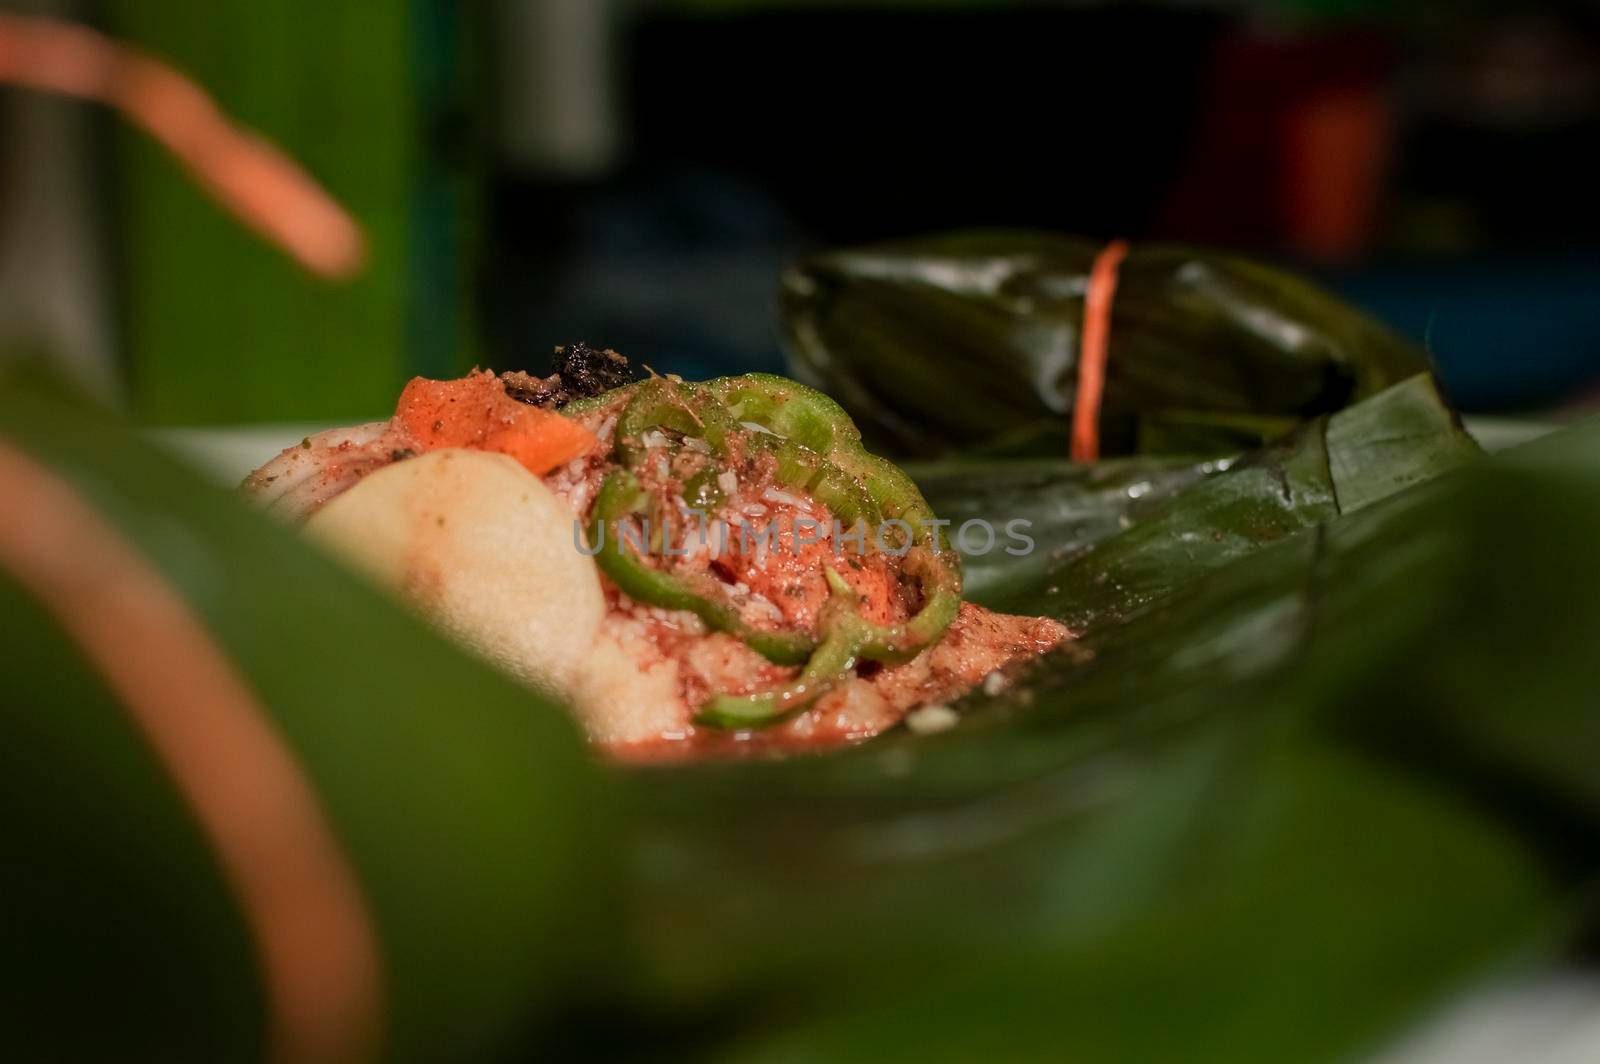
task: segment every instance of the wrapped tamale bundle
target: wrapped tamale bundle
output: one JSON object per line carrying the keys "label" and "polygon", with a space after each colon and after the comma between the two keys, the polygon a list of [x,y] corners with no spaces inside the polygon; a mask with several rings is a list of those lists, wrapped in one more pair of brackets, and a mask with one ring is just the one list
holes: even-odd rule
{"label": "wrapped tamale bundle", "polygon": [[[1003,453],[1063,455],[1080,393],[1086,295],[1104,244],[1076,237],[1028,231],[971,231],[827,252],[804,260],[784,274],[780,295],[783,335],[794,373],[831,393],[855,417],[870,441],[893,455],[933,456],[977,448]],[[1281,270],[1234,256],[1175,245],[1134,243],[1116,268],[1110,295],[1103,391],[1096,419],[1102,454],[1221,454],[1245,450],[1428,368],[1427,357],[1415,345],[1313,285]]]}

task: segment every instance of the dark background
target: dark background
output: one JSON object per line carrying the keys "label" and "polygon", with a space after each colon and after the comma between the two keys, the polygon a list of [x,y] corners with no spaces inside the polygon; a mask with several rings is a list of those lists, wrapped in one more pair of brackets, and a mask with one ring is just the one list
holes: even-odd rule
{"label": "dark background", "polygon": [[381,414],[406,376],[454,373],[474,363],[540,370],[554,345],[579,338],[689,376],[781,365],[771,297],[782,266],[814,248],[969,226],[1032,226],[1134,241],[1175,240],[1227,247],[1305,270],[1428,345],[1454,398],[1470,410],[1561,412],[1589,405],[1600,375],[1600,162],[1600,9],[1594,4],[1278,2],[1113,5],[941,0],[829,4],[796,0],[515,0],[381,4],[30,0],[0,7],[77,18],[145,48],[198,79],[225,109],[300,159],[360,219],[374,246],[367,274],[336,287],[304,277],[213,207],[145,137],[78,105],[0,90],[0,342],[50,345],[107,393],[150,420],[181,423],[345,418]]}

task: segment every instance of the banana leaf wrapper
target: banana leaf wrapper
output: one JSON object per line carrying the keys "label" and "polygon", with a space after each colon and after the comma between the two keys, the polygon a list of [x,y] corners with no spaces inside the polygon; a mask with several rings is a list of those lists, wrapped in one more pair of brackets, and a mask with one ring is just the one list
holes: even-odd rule
{"label": "banana leaf wrapper", "polygon": [[[693,775],[641,774],[634,782],[645,817],[635,863],[647,877],[659,978],[694,1000],[722,986],[750,1018],[720,1059],[1335,1061],[1359,1056],[1485,974],[1552,952],[1573,927],[1600,862],[1600,794],[1591,767],[1600,749],[1600,710],[1581,662],[1600,631],[1600,563],[1581,544],[1600,529],[1600,422],[1267,542],[1222,564],[1200,557],[1171,592],[1102,620],[1003,694],[964,699],[960,726],[936,737],[892,736],[834,758],[704,768]],[[775,987],[764,1014],[738,996],[753,986]]]}
{"label": "banana leaf wrapper", "polygon": [[[855,417],[872,444],[891,455],[926,457],[981,450],[999,454],[1064,455],[1077,386],[1084,297],[1093,263],[1103,245],[1077,237],[1030,231],[974,231],[934,236],[825,253],[802,261],[784,274],[779,295],[782,337],[795,375],[829,392]],[[1241,258],[1177,245],[1135,244],[1121,265],[1112,311],[1101,426],[1102,454],[1229,454],[1259,445],[1429,368],[1424,351],[1329,294],[1288,273]]]}
{"label": "banana leaf wrapper", "polygon": [[[0,444],[18,450],[69,486],[175,589],[249,687],[309,783],[363,893],[380,948],[384,1060],[488,1059],[571,988],[583,949],[597,948],[611,922],[590,921],[612,818],[577,729],[564,711],[474,660],[339,566],[139,438],[117,419],[34,382],[0,379]],[[50,613],[0,566],[0,815],[8,872],[1,883],[0,1024],[16,1060],[260,1060],[269,1024],[262,975],[245,915],[193,813],[118,696]]]}
{"label": "banana leaf wrapper", "polygon": [[[1457,989],[1515,959],[1548,954],[1572,926],[1597,863],[1596,717],[1585,657],[1600,634],[1600,576],[1590,548],[1600,530],[1600,425],[1588,425],[1490,463],[1474,456],[1424,379],[1309,427],[1282,448],[1218,469],[1188,468],[1153,507],[1077,475],[1059,486],[1094,514],[1085,525],[1064,518],[1040,547],[1068,546],[1030,592],[1082,634],[999,692],[962,701],[962,724],[942,736],[894,735],[843,753],[778,761],[625,769],[592,764],[559,711],[455,651],[399,609],[227,495],[203,487],[113,421],[33,389],[0,390],[0,437],[66,479],[178,588],[254,688],[311,779],[375,913],[389,1004],[384,1055],[399,1059],[586,1057],[707,1059],[1334,1060],[1377,1044]],[[1,573],[0,799],[10,849],[32,876],[6,880],[6,1025],[20,1046],[68,1055],[210,1059],[250,1056],[261,1031],[262,994],[240,918],[191,817],[74,645]],[[1076,590],[1127,541],[1131,568],[1164,528],[1214,547],[1160,554],[1165,576],[1074,618]],[[996,598],[1031,593],[997,582]]]}
{"label": "banana leaf wrapper", "polygon": [[1061,460],[956,462],[911,466],[935,510],[958,530],[964,520],[980,519],[998,527],[1019,516],[1031,522],[1037,549],[1021,558],[992,550],[963,558],[969,597],[1000,610],[1053,615],[1080,631],[1127,613],[1193,575],[1458,467],[1480,455],[1430,375],[1422,374],[1338,413],[1314,418],[1283,440],[1232,459],[1187,460],[1143,457],[1080,465]]}

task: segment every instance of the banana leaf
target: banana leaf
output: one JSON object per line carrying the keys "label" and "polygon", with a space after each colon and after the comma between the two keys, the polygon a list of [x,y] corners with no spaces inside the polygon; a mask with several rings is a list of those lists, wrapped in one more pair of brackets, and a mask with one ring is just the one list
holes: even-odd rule
{"label": "banana leaf", "polygon": [[[1572,642],[1550,649],[1537,600],[1482,618],[1502,597],[1472,580],[1506,538],[1527,535],[1499,502],[1521,478],[1494,475],[1363,514],[1214,573],[1151,612],[1104,631],[1042,681],[933,741],[905,738],[828,762],[733,768],[720,780],[724,813],[715,830],[697,823],[699,845],[726,856],[716,867],[719,897],[762,899],[747,911],[688,897],[698,955],[743,958],[727,979],[791,987],[787,1005],[807,1018],[744,1032],[735,1058],[892,1058],[1342,1060],[1469,975],[1551,939],[1594,870],[1595,791],[1581,762],[1597,753],[1593,704],[1573,669],[1575,640],[1600,634],[1590,607]],[[1548,515],[1598,528],[1593,502],[1574,506],[1570,480],[1549,478],[1539,495]],[[649,806],[673,800],[687,819],[706,801],[692,781],[655,779]],[[1504,683],[1543,676],[1536,708],[1506,697]],[[1404,743],[1391,732],[1421,704],[1431,727]],[[1533,537],[1541,548],[1571,546],[1571,524]],[[696,869],[702,852],[680,848],[669,868]],[[682,839],[681,825],[658,811],[659,837]],[[705,923],[720,928],[717,950],[704,949]],[[1414,608],[1394,612],[1397,581]],[[1561,751],[1554,735],[1580,742],[1582,753]]]}
{"label": "banana leaf", "polygon": [[[1064,455],[1075,396],[1084,296],[1093,262],[1103,245],[1082,238],[1030,231],[970,231],[819,254],[785,273],[779,296],[782,333],[794,374],[838,398],[877,448],[893,455],[928,457],[982,449],[1001,454]],[[1175,245],[1135,244],[1120,268],[1112,315],[1101,424],[1102,454],[1221,454],[1247,449],[1285,434],[1306,419],[1335,411],[1428,368],[1426,353],[1375,321],[1294,275],[1234,256]]]}
{"label": "banana leaf", "polygon": [[1233,458],[1202,459],[1179,456],[1136,456],[1085,464],[1046,458],[958,458],[909,462],[903,467],[911,474],[936,514],[957,530],[971,520],[1002,530],[1009,521],[1027,521],[1022,531],[1035,541],[1035,549],[1021,556],[994,549],[963,551],[964,597],[992,606],[997,587],[1037,587],[1052,565],[1132,527],[1174,497],[1231,466]]}
{"label": "banana leaf", "polygon": [[[204,486],[110,417],[28,384],[0,385],[0,440],[60,475],[176,587],[250,684],[314,785],[374,911],[390,1008],[385,1054],[397,1059],[1046,1060],[1337,1061],[1378,1045],[1473,981],[1555,951],[1575,928],[1600,861],[1599,715],[1587,658],[1600,633],[1600,422],[1490,460],[1474,455],[1424,377],[1309,425],[1279,447],[1232,462],[1129,464],[1052,479],[1047,463],[1019,466],[968,512],[1004,514],[1011,497],[1037,502],[1040,571],[1031,584],[1037,606],[1080,621],[1078,638],[997,692],[963,699],[957,728],[931,737],[898,732],[852,750],[783,760],[628,768],[593,763],[560,711],[455,651],[400,609],[225,493]],[[246,1058],[262,1036],[262,993],[241,919],[188,812],[77,649],[31,597],[0,570],[0,805],[13,875],[0,882],[6,914],[0,1016],[22,1057]],[[1079,620],[1077,598],[1110,566],[1142,577]],[[924,468],[922,482],[977,488],[977,467]],[[996,576],[996,600],[1029,594]]]}
{"label": "banana leaf", "polygon": [[[961,727],[933,738],[899,735],[837,757],[638,775],[634,868],[645,885],[656,978],[691,1001],[722,991],[746,1019],[719,1060],[914,1059],[1276,1061],[1348,1060],[1478,977],[1552,948],[1571,927],[1600,864],[1599,711],[1582,659],[1600,632],[1600,563],[1581,544],[1600,531],[1600,421],[1505,462],[1476,467],[1270,544],[1186,582],[1169,595],[1099,626],[1004,695],[965,699]],[[769,987],[765,1012],[744,996]],[[1530,502],[1526,515],[1503,505],[1511,495]]]}
{"label": "banana leaf", "polygon": [[[33,382],[0,379],[0,441],[61,478],[176,589],[255,694],[315,791],[365,893],[379,939],[387,1019],[386,1060],[481,1059],[543,1013],[611,923],[594,919],[609,824],[608,802],[568,715],[461,652],[376,591],[136,436],[116,418]],[[257,1060],[264,1030],[264,992],[242,915],[194,818],[115,695],[54,618],[0,565],[0,811],[8,871],[0,884],[0,1023],[13,1059]]]}
{"label": "banana leaf", "polygon": [[989,459],[908,464],[935,511],[957,528],[970,519],[998,527],[1014,519],[1026,520],[1036,549],[1021,558],[991,549],[963,557],[968,597],[999,610],[1051,614],[1078,628],[1104,621],[1194,574],[1270,542],[1359,508],[1467,462],[1479,452],[1429,375],[1419,375],[1345,411],[1316,418],[1284,440],[1239,458],[1133,457],[1084,465],[1062,460]]}

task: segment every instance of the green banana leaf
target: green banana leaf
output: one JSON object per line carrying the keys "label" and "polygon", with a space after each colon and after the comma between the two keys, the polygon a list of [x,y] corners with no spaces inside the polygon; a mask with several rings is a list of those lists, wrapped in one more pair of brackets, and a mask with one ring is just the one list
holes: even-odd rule
{"label": "green banana leaf", "polygon": [[[1479,453],[1429,375],[1419,375],[1347,410],[1314,419],[1286,440],[1237,459],[1135,457],[1083,465],[1062,460],[956,460],[908,464],[934,510],[958,529],[969,519],[997,527],[1016,519],[1027,521],[1037,549],[1019,558],[995,549],[964,556],[967,597],[1000,610],[1052,614],[1078,628],[1110,618],[1173,584],[1175,577],[1220,564],[1254,548],[1365,505],[1462,464]],[[1104,550],[1091,549],[1111,538]]]}
{"label": "green banana leaf", "polygon": [[[477,1059],[542,1013],[610,923],[591,919],[611,824],[606,797],[568,715],[457,650],[404,611],[225,491],[206,485],[112,416],[44,387],[0,378],[0,438],[66,480],[176,588],[247,680],[313,785],[366,893],[381,942],[388,1021],[387,1060]],[[8,868],[0,894],[6,917],[0,935],[0,1026],[16,1059],[253,1060],[263,1024],[261,991],[241,918],[202,835],[117,700],[50,616],[0,569],[0,805]]]}
{"label": "green banana leaf", "polygon": [[[1304,427],[1272,449],[1226,461],[1132,459],[1102,468],[956,463],[916,471],[949,517],[1008,516],[1012,501],[1033,507],[1038,568],[1012,581],[996,559],[970,560],[983,596],[1071,619],[1079,637],[993,693],[962,699],[958,727],[935,736],[895,732],[852,750],[780,760],[627,768],[594,763],[559,710],[458,653],[397,607],[225,493],[206,487],[106,415],[24,382],[0,382],[0,438],[60,474],[176,586],[249,681],[314,784],[375,913],[390,1008],[386,1055],[397,1059],[1046,1060],[1336,1061],[1379,1045],[1475,980],[1551,953],[1574,928],[1600,862],[1600,722],[1587,659],[1600,634],[1600,423],[1588,423],[1492,460],[1475,454],[1427,378],[1416,378]],[[38,604],[0,573],[0,810],[16,875],[0,882],[6,962],[0,1016],[23,1057],[248,1058],[263,1010],[245,931],[196,828],[106,690]]]}
{"label": "green banana leaf", "polygon": [[[1077,237],[1030,231],[974,231],[939,235],[819,254],[788,270],[779,289],[782,332],[794,374],[832,394],[858,421],[871,444],[891,455],[936,456],[979,449],[1005,454],[1064,455],[1076,386],[1084,293],[1100,244]],[[1101,425],[1103,454],[1220,454],[1251,448],[1289,432],[1303,420],[1330,413],[1428,368],[1425,352],[1301,278],[1237,257],[1175,245],[1135,244],[1121,266],[1113,306]]]}
{"label": "green banana leaf", "polygon": [[970,520],[1001,530],[1011,521],[1027,521],[1021,531],[1036,542],[1033,550],[1025,554],[1007,553],[1003,548],[963,550],[964,597],[991,606],[996,587],[1036,587],[1050,567],[1130,528],[1178,494],[1231,467],[1234,458],[1200,459],[1176,455],[1112,459],[1090,464],[1073,463],[1064,459],[959,458],[910,462],[905,465],[933,509],[956,532]]}
{"label": "green banana leaf", "polygon": [[[1581,662],[1600,631],[1600,562],[1577,545],[1600,530],[1599,421],[1504,462],[1478,467],[1267,544],[1220,567],[1203,558],[1173,592],[1103,622],[1002,695],[964,699],[962,725],[938,737],[893,736],[839,756],[638,775],[636,867],[647,886],[658,979],[693,1001],[720,989],[748,1016],[722,1060],[907,1059],[1278,1061],[1347,1060],[1477,977],[1552,947],[1577,914],[1598,866],[1600,711]],[[752,987],[774,988],[765,1015],[743,999]],[[1529,500],[1531,521],[1504,505],[1510,495]]]}

